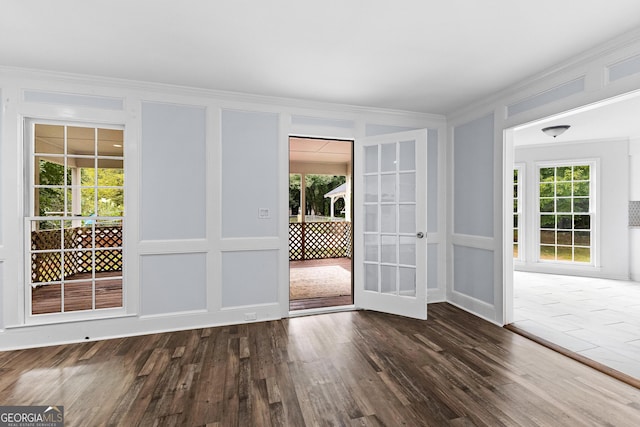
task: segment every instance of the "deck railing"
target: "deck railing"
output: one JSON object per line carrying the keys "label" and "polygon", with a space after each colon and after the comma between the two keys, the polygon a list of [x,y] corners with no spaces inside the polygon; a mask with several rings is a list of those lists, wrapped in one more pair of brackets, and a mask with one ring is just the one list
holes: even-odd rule
{"label": "deck railing", "polygon": [[[74,274],[90,272],[94,269],[92,254],[93,245],[92,236],[92,227],[76,227],[65,229],[63,237],[60,230],[43,230],[31,232],[31,250],[39,252],[32,252],[31,275],[32,283],[57,281],[61,280],[63,275],[62,268],[61,250],[64,243],[64,277],[68,278]],[[123,263],[122,256],[122,226],[101,227],[95,227],[95,272],[121,271]]]}
{"label": "deck railing", "polygon": [[350,222],[342,221],[337,222],[315,222],[293,223],[289,223],[289,260],[301,260],[331,258],[346,257],[351,257],[352,235],[352,228]]}

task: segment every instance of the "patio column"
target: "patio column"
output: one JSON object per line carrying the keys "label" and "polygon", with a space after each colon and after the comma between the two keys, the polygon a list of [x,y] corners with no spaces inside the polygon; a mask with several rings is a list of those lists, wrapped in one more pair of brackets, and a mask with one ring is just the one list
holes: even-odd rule
{"label": "patio column", "polygon": [[306,183],[305,174],[301,172],[300,203],[300,208],[301,222],[303,223],[305,222],[306,200]]}
{"label": "patio column", "polygon": [[[72,200],[71,207],[72,210],[71,215],[76,216],[81,214],[82,210],[82,206],[81,191],[80,187],[81,183],[81,170],[79,167],[71,168],[71,186],[72,184],[71,196]],[[72,227],[76,228],[82,226],[82,220],[72,220]]]}
{"label": "patio column", "polygon": [[344,198],[345,204],[345,221],[351,222],[352,218],[351,217],[351,190],[352,186],[351,181],[351,163],[348,166],[348,173],[346,177],[346,190]]}
{"label": "patio column", "polygon": [[333,220],[334,216],[334,204],[336,200],[336,198],[332,196],[330,202],[330,219]]}

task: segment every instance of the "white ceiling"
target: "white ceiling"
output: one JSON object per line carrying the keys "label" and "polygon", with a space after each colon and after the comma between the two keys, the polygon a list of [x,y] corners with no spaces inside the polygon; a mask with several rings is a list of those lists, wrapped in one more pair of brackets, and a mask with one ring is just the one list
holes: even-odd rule
{"label": "white ceiling", "polygon": [[173,0],[118,0],[102,1],[70,0],[3,0],[0,9],[0,65],[52,70],[266,95],[433,113],[448,113],[506,87],[603,42],[640,27],[640,1],[636,0],[325,0]]}
{"label": "white ceiling", "polygon": [[[581,142],[625,138],[640,138],[640,92],[636,92],[560,114],[516,128],[514,135],[514,146],[519,146],[563,142]],[[540,129],[556,125],[567,125],[571,126],[566,132],[555,138],[545,135]]]}

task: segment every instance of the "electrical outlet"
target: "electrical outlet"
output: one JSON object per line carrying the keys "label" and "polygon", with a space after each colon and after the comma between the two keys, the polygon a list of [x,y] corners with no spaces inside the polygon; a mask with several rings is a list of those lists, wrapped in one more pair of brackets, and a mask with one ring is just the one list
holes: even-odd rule
{"label": "electrical outlet", "polygon": [[268,208],[259,208],[259,210],[258,215],[259,219],[266,219],[270,218],[270,209]]}
{"label": "electrical outlet", "polygon": [[257,320],[257,313],[253,312],[251,313],[245,313],[245,315],[244,316],[246,321],[252,321]]}

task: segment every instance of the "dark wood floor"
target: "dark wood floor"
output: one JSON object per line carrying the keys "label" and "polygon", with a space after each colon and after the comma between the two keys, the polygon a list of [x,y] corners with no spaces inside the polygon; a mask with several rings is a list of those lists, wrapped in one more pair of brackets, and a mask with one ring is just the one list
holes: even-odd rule
{"label": "dark wood floor", "polygon": [[490,324],[445,303],[429,305],[429,321],[418,321],[372,312],[343,312],[273,321],[0,353],[0,405],[65,405],[66,426],[109,425],[264,426],[275,425],[298,426],[350,425],[393,426],[540,426],[640,426],[640,391],[500,327]]}

